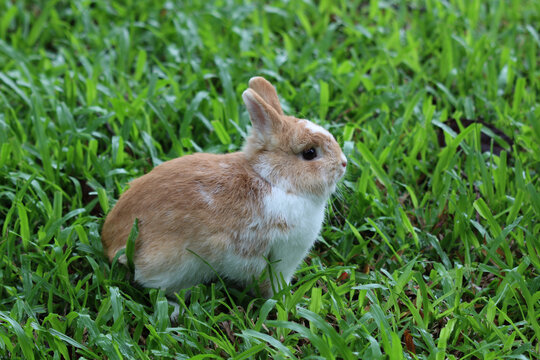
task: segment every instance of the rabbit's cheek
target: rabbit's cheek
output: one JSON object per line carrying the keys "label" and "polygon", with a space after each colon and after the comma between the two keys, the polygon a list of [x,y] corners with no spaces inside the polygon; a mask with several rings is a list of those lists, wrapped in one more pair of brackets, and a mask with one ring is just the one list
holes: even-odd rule
{"label": "rabbit's cheek", "polygon": [[293,190],[293,187],[288,176],[287,172],[280,169],[276,160],[276,164],[272,164],[269,159],[264,159],[257,163],[254,167],[256,172],[265,180],[269,183],[282,189],[289,191]]}

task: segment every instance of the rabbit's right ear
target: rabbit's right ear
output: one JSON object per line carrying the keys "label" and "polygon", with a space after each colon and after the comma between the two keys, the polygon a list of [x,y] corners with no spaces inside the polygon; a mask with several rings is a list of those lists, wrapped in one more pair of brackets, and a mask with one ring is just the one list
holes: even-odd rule
{"label": "rabbit's right ear", "polygon": [[249,81],[249,88],[253,89],[258,95],[262,97],[265,102],[274,108],[279,115],[283,115],[284,114],[282,109],[280,103],[277,93],[273,85],[268,81],[262,77],[252,77]]}
{"label": "rabbit's right ear", "polygon": [[262,139],[267,139],[271,137],[271,135],[277,132],[281,121],[280,116],[276,110],[270,105],[256,92],[250,88],[243,92],[242,97],[246,106],[256,134]]}

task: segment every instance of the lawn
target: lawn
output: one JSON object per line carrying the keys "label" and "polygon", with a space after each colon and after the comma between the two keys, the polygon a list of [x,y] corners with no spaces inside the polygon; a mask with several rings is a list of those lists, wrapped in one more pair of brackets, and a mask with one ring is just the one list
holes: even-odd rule
{"label": "lawn", "polygon": [[[539,359],[540,349],[540,2],[535,0],[301,1],[153,1],[117,0],[31,1],[0,1],[0,358],[18,359],[165,359],[202,358],[423,359]],[[249,128],[249,118],[241,98],[250,76],[262,75],[275,84],[285,112],[313,120],[333,133],[350,161],[346,177],[328,206],[326,221],[317,243],[297,273],[290,288],[270,299],[255,298],[246,291],[220,282],[196,286],[186,302],[179,293],[181,313],[177,323],[170,323],[171,307],[162,291],[138,287],[126,266],[106,261],[99,236],[104,217],[130,182],[163,161],[194,152],[228,153],[239,150]]]}

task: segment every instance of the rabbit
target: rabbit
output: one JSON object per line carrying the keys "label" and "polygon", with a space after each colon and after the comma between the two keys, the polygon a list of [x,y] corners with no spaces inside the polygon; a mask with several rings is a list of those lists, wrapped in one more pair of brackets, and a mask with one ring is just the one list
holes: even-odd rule
{"label": "rabbit", "polygon": [[[249,80],[249,87],[241,94],[253,125],[241,151],[227,154],[194,153],[162,163],[145,175],[133,180],[106,217],[102,230],[102,243],[110,261],[124,247],[135,219],[139,220],[139,232],[134,251],[135,281],[145,287],[164,289],[167,295],[216,279],[216,275],[244,286],[249,285],[271,265],[270,275],[258,284],[262,295],[268,298],[284,288],[282,281],[288,286],[295,271],[313,245],[322,227],[327,201],[346,171],[347,160],[335,139],[327,130],[307,120],[285,115],[273,85],[262,77],[254,77]],[[124,264],[127,258],[123,255],[118,260]]]}

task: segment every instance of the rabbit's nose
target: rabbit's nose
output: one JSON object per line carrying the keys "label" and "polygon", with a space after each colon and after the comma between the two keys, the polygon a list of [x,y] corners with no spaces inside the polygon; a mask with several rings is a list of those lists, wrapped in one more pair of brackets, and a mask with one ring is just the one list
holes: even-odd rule
{"label": "rabbit's nose", "polygon": [[347,166],[347,160],[343,153],[341,155],[341,161],[342,161],[341,163],[344,168]]}

